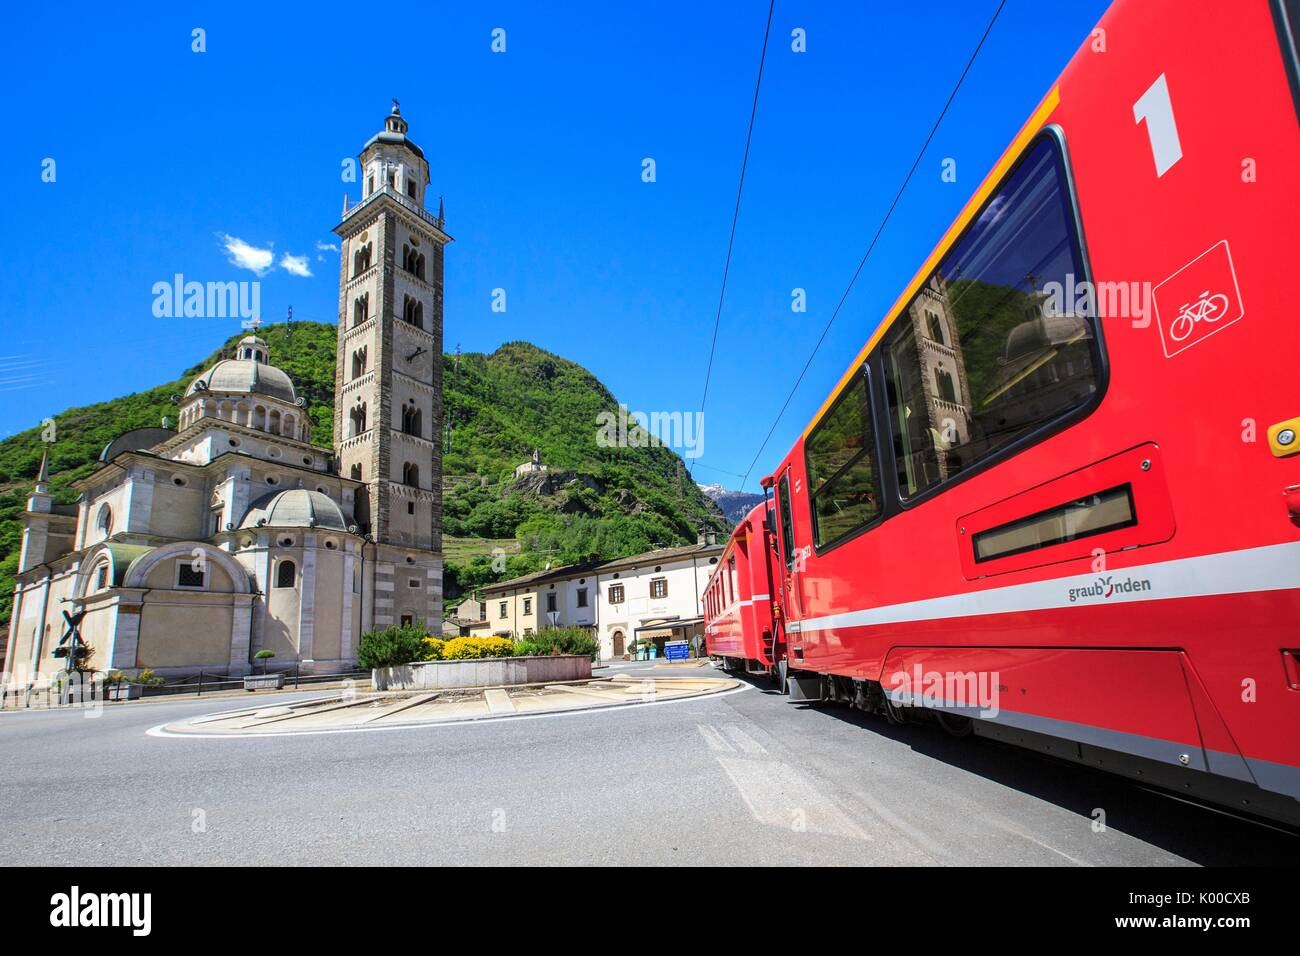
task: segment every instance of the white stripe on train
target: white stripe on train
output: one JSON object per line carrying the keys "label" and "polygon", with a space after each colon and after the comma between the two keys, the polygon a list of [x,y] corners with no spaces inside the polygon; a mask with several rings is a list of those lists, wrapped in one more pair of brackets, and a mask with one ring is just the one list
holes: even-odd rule
{"label": "white stripe on train", "polygon": [[879,625],[1027,611],[1267,591],[1300,589],[1300,543],[1286,543],[1129,567],[1104,573],[1072,576],[858,610],[787,622],[788,632],[803,633]]}

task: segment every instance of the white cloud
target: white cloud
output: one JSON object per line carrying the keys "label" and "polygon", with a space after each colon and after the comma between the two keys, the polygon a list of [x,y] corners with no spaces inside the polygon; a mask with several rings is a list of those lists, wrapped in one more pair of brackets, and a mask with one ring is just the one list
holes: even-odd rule
{"label": "white cloud", "polygon": [[294,275],[302,277],[311,277],[312,275],[306,256],[295,256],[286,253],[282,255],[279,264],[281,268]]}
{"label": "white cloud", "polygon": [[253,246],[241,239],[224,233],[218,233],[231,264],[237,267],[252,271],[259,276],[264,275],[273,266],[274,254],[270,247],[264,249]]}
{"label": "white cloud", "polygon": [[315,248],[319,251],[339,251],[339,247],[336,243],[330,242],[326,242],[316,241]]}

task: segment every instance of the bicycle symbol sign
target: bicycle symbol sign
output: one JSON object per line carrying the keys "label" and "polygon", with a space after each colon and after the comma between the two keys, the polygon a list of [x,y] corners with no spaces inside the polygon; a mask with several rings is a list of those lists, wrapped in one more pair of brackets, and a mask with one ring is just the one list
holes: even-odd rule
{"label": "bicycle symbol sign", "polygon": [[1159,284],[1151,290],[1165,355],[1170,358],[1241,319],[1245,314],[1227,241],[1223,239]]}

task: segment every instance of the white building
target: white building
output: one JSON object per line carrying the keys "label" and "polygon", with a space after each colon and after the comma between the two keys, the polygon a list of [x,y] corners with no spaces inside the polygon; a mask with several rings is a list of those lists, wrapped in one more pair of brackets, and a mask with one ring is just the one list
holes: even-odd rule
{"label": "white building", "polygon": [[486,606],[486,618],[471,628],[478,636],[495,635],[519,638],[547,628],[576,627],[592,630],[600,642],[602,660],[621,658],[638,638],[653,641],[662,655],[665,641],[703,637],[702,594],[711,571],[724,550],[711,534],[695,545],[661,549],[609,562],[577,564],[538,572],[484,587],[480,595]]}

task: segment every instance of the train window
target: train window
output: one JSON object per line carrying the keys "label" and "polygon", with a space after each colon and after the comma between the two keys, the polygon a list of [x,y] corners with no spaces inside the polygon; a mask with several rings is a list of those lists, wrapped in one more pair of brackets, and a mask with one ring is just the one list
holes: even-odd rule
{"label": "train window", "polygon": [[781,534],[784,556],[787,567],[792,566],[794,559],[793,552],[794,548],[792,523],[789,496],[790,492],[788,471],[783,475],[778,487],[777,496],[781,527]]}
{"label": "train window", "polygon": [[860,373],[809,435],[805,448],[815,543],[819,548],[843,538],[874,520],[880,512],[874,430],[871,423],[866,371]]}
{"label": "train window", "polygon": [[1056,140],[1046,135],[1030,150],[988,202],[967,232],[949,251],[896,322],[884,340],[886,379],[899,483],[904,498],[913,498],[981,463],[1046,424],[1087,404],[1100,389],[1100,365],[1093,304],[1087,296],[1066,303],[1064,290],[1075,290],[1085,279]]}
{"label": "train window", "polygon": [[1133,526],[1137,522],[1131,485],[1124,484],[973,535],[972,544],[977,562],[992,560]]}

